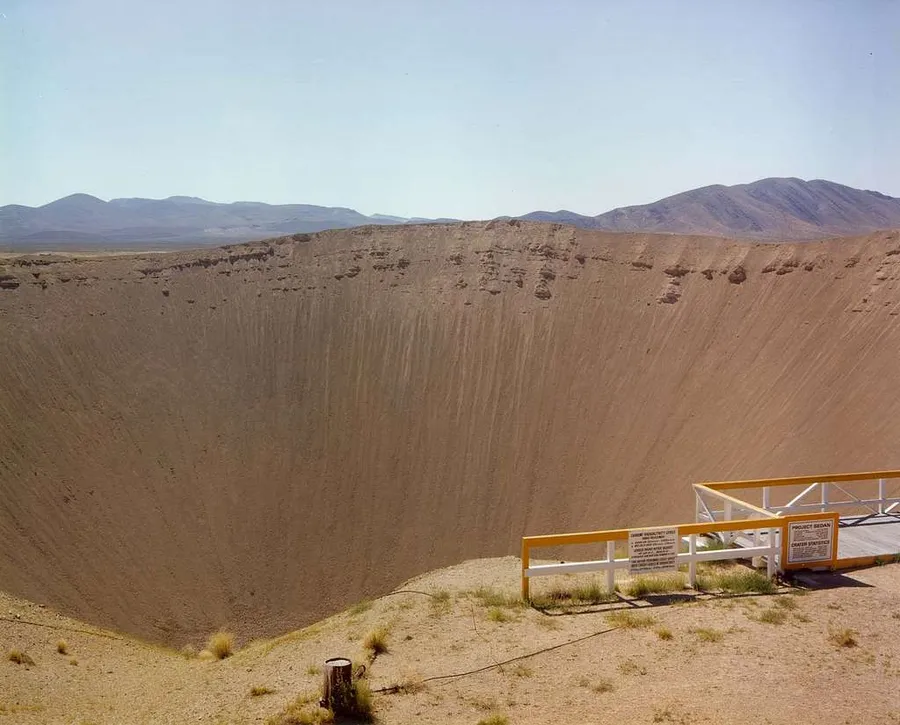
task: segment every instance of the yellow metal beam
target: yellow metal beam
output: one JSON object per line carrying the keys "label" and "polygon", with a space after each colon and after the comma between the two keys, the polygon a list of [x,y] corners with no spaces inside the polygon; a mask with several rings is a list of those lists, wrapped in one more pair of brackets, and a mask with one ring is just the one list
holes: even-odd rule
{"label": "yellow metal beam", "polygon": [[807,485],[812,483],[872,480],[895,478],[900,478],[900,470],[834,474],[822,474],[809,476],[735,481],[711,482],[703,482],[699,484],[714,490],[726,490],[755,488],[771,486]]}

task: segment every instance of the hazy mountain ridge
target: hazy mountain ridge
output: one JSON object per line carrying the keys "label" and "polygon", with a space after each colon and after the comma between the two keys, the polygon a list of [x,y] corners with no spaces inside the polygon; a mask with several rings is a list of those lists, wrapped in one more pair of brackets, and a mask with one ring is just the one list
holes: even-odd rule
{"label": "hazy mountain ridge", "polygon": [[15,205],[0,207],[0,242],[25,247],[91,242],[127,243],[156,242],[171,244],[221,243],[225,241],[242,241],[286,233],[304,233],[374,224],[388,225],[408,223],[406,218],[381,215],[366,216],[350,208],[298,204],[274,205],[249,201],[218,203],[195,197],[173,196],[165,199],[119,198],[106,201],[87,194],[74,194],[38,207]]}
{"label": "hazy mountain ridge", "polygon": [[862,190],[823,180],[806,181],[795,178],[767,178],[753,183],[730,186],[714,185],[683,192],[649,204],[623,207],[595,216],[587,216],[566,210],[554,212],[537,211],[518,218],[529,220],[570,224],[584,228],[612,231],[706,234],[719,236],[795,240],[857,234],[900,226],[900,200],[875,191]]}
{"label": "hazy mountain ridge", "polygon": [[[105,201],[87,194],[73,194],[40,207],[13,205],[0,207],[0,244],[16,249],[58,248],[73,244],[94,246],[156,244],[175,247],[251,240],[283,234],[306,233],[376,224],[381,225],[460,221],[448,218],[431,219],[380,214],[364,215],[353,209],[302,204],[275,205],[246,201],[220,204],[195,197],[172,196],[165,199],[119,198]],[[531,212],[515,218],[530,221],[550,222],[606,231],[698,234],[725,237],[775,240],[799,240],[859,234],[900,227],[900,200],[875,191],[862,190],[823,180],[806,181],[795,178],[769,178],[751,183],[731,186],[713,185],[680,193],[649,204],[623,207],[592,217],[567,210]]]}

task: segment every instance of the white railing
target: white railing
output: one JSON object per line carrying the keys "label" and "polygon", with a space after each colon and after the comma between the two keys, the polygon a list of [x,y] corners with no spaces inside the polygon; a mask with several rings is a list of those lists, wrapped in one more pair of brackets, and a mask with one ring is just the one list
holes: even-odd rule
{"label": "white railing", "polygon": [[[775,518],[777,514],[716,490],[700,486],[695,486],[695,522],[709,522],[732,521],[738,519],[764,519]],[[723,543],[728,544],[733,542],[741,532],[729,531],[721,535]],[[721,508],[715,507],[721,504]]]}
{"label": "white railing", "polygon": [[[814,482],[784,505],[770,505],[769,487],[763,487],[763,508],[778,515],[788,513],[812,511],[825,511],[839,509],[864,509],[875,515],[891,514],[896,510],[900,515],[900,496],[886,496],[886,481],[882,478],[877,481],[878,491],[876,498],[861,498],[847,491],[844,484],[826,481]],[[841,493],[847,498],[839,498]]]}
{"label": "white railing", "polygon": [[[535,577],[602,571],[606,573],[606,582],[609,592],[614,589],[617,570],[629,570],[631,562],[628,556],[616,558],[617,543],[627,545],[629,530],[612,530],[573,534],[525,537],[522,541],[522,589],[524,599],[529,597],[528,579]],[[687,544],[687,550],[676,554],[676,566],[686,565],[688,569],[688,584],[695,588],[697,581],[697,564],[703,562],[745,559],[765,556],[767,576],[772,578],[780,566],[782,528],[786,522],[781,519],[770,519],[755,519],[681,525],[677,527],[680,541]],[[606,542],[606,558],[599,560],[530,565],[531,549],[542,547],[554,547],[575,544],[598,544]],[[738,548],[708,549],[698,545],[702,537],[731,531],[752,532],[752,545]]]}

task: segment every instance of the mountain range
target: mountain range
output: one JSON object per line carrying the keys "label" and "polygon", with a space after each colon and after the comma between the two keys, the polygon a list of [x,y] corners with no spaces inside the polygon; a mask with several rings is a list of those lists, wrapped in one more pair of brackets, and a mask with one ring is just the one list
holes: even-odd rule
{"label": "mountain range", "polygon": [[[122,198],[106,201],[80,192],[38,207],[15,205],[0,207],[0,246],[13,250],[79,247],[142,246],[179,247],[226,243],[289,234],[359,226],[458,221],[454,219],[408,218],[378,214],[367,216],[349,208],[300,204],[274,205],[257,202],[216,203],[195,197],[174,196],[164,199]],[[795,178],[768,178],[751,183],[731,186],[715,185],[691,190],[645,205],[622,207],[592,217],[569,211],[534,211],[514,218],[557,223],[607,231],[677,233],[775,240],[800,240],[862,233],[900,226],[900,200],[875,191],[861,190],[824,180],[807,181]]]}
{"label": "mountain range", "polygon": [[527,220],[563,223],[585,228],[625,232],[689,233],[728,237],[798,240],[857,234],[900,226],[900,200],[875,191],[861,190],[824,180],[807,181],[796,178],[767,178],[753,183],[729,186],[713,185],[677,194],[650,204],[618,208],[596,216],[585,216],[565,210],[554,212],[537,211],[519,217]]}

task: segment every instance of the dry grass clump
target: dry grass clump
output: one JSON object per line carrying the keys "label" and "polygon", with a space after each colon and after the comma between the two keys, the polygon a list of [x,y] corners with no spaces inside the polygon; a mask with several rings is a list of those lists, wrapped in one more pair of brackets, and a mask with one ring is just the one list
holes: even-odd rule
{"label": "dry grass clump", "polygon": [[724,636],[723,632],[719,630],[711,628],[699,628],[692,630],[699,640],[703,642],[718,642],[722,640]]}
{"label": "dry grass clump", "polygon": [[618,669],[621,674],[630,676],[633,675],[646,675],[647,671],[645,667],[630,659],[627,659],[619,663]]}
{"label": "dry grass clump", "polygon": [[478,721],[477,725],[508,725],[509,721],[507,717],[503,715],[499,714],[494,714],[488,717],[483,718]]}
{"label": "dry grass clump", "polygon": [[321,725],[334,722],[334,713],[329,709],[321,707],[318,703],[318,696],[314,694],[306,694],[297,697],[294,701],[290,703],[279,713],[271,717],[266,721],[266,725]]}
{"label": "dry grass clump", "polygon": [[372,607],[373,603],[371,600],[363,600],[352,606],[348,611],[351,617],[360,615],[368,611]]}
{"label": "dry grass clump", "polygon": [[613,682],[606,678],[602,678],[596,681],[592,682],[586,677],[581,677],[578,681],[578,685],[599,694],[604,694],[613,691],[614,687]]}
{"label": "dry grass clump", "polygon": [[321,674],[321,667],[315,664],[312,664],[307,667],[306,672],[307,675],[311,675],[313,676]]}
{"label": "dry grass clump", "polygon": [[17,649],[13,649],[9,651],[7,658],[10,662],[20,665],[34,666],[36,663],[27,653],[22,650]]}
{"label": "dry grass clump", "polygon": [[787,618],[787,612],[782,609],[770,608],[760,612],[756,618],[756,620],[762,623],[777,625],[783,624]]}
{"label": "dry grass clump", "polygon": [[832,630],[828,636],[828,641],[837,647],[848,648],[856,647],[858,643],[856,636],[857,633],[853,630],[844,628],[845,629]]}
{"label": "dry grass clump", "polygon": [[596,580],[589,581],[570,588],[557,586],[545,593],[534,596],[531,600],[532,605],[538,608],[547,608],[571,605],[591,605],[615,602],[619,600],[615,591],[610,592]]}
{"label": "dry grass clump", "polygon": [[439,617],[451,611],[452,607],[452,601],[450,592],[445,589],[439,589],[432,594],[430,603],[432,616]]}
{"label": "dry grass clump", "polygon": [[641,598],[650,594],[662,594],[682,591],[686,585],[685,576],[679,572],[664,574],[655,574],[638,576],[629,581],[623,588],[623,592],[629,596],[636,598]]}
{"label": "dry grass clump", "polygon": [[388,629],[383,626],[379,626],[369,632],[366,636],[363,642],[363,647],[370,652],[370,658],[388,652]]}
{"label": "dry grass clump", "polygon": [[448,604],[451,600],[451,596],[449,591],[445,589],[439,589],[432,592],[432,597],[435,602],[442,604]]}
{"label": "dry grass clump", "polygon": [[620,628],[627,629],[648,628],[653,626],[656,621],[654,617],[648,614],[626,610],[619,610],[607,614],[606,618],[609,624]]}
{"label": "dry grass clump", "polygon": [[59,639],[56,644],[56,651],[60,654],[64,655],[68,654],[68,646],[67,642],[63,639]]}
{"label": "dry grass clump", "polygon": [[789,595],[781,596],[774,599],[774,605],[783,609],[790,610],[794,610],[798,608],[798,604],[795,598]]}
{"label": "dry grass clump", "polygon": [[491,607],[488,612],[488,619],[494,622],[501,623],[512,621],[513,617],[504,610],[499,607]]}
{"label": "dry grass clump", "polygon": [[673,639],[673,633],[669,628],[665,627],[659,627],[656,631],[657,636],[661,640],[668,641]]}
{"label": "dry grass clump", "polygon": [[720,590],[724,592],[736,594],[757,593],[771,594],[775,592],[777,588],[774,582],[768,579],[765,574],[751,569],[739,568],[721,571],[708,571],[698,576],[697,581],[698,589],[707,591],[714,590]]}
{"label": "dry grass clump", "polygon": [[474,597],[479,600],[482,606],[489,607],[501,607],[520,608],[526,604],[517,596],[513,596],[489,587],[481,586],[471,592]]}
{"label": "dry grass clump", "polygon": [[389,689],[401,694],[415,694],[425,689],[425,684],[421,676],[417,673],[409,673],[404,676]]}
{"label": "dry grass clump", "polygon": [[250,696],[255,697],[263,696],[269,694],[273,694],[275,690],[266,686],[253,686],[250,691]]}
{"label": "dry grass clump", "polygon": [[207,651],[217,660],[222,660],[231,656],[234,652],[234,637],[231,633],[220,631],[211,636],[207,644]]}

